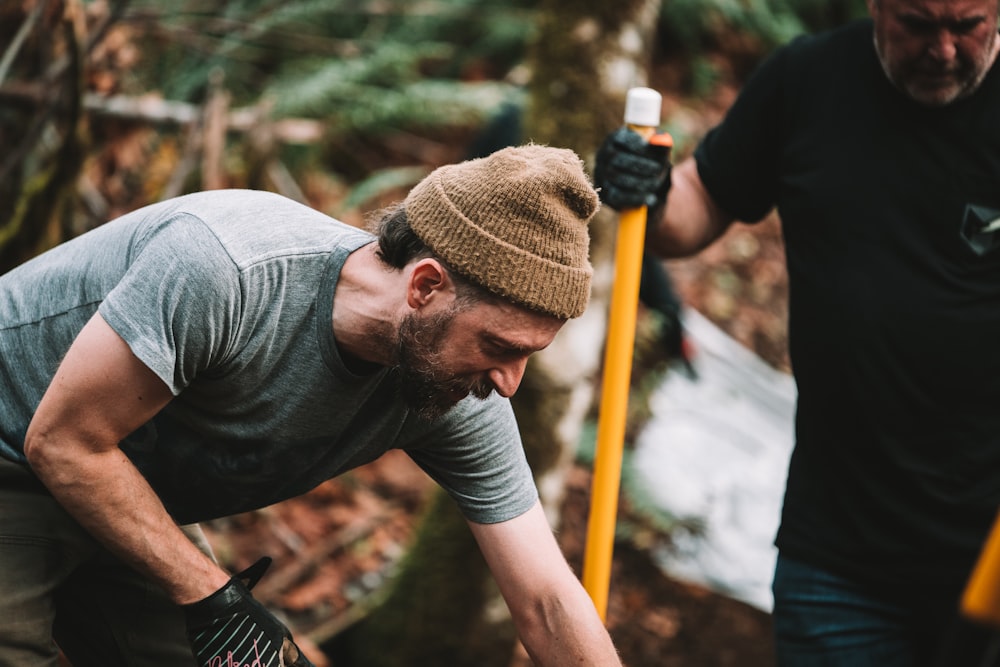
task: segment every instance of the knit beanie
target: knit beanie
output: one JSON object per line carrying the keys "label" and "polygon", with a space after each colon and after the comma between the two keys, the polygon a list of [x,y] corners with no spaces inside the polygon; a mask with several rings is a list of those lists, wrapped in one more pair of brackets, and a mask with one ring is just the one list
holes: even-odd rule
{"label": "knit beanie", "polygon": [[407,218],[415,234],[456,272],[494,294],[525,307],[566,319],[583,314],[589,299],[592,268],[588,259],[589,239],[587,224],[599,205],[598,198],[584,172],[582,161],[572,150],[535,145],[506,148],[484,157],[438,168],[416,185],[403,202]]}

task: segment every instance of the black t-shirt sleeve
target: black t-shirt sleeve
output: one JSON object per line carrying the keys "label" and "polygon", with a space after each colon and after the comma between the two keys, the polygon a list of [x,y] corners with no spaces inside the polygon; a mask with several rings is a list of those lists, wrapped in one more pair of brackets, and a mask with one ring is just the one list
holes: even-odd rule
{"label": "black t-shirt sleeve", "polygon": [[776,205],[778,191],[782,124],[785,120],[786,96],[795,93],[786,89],[784,72],[789,49],[793,44],[776,51],[759,66],[743,88],[721,124],[710,131],[695,150],[695,157],[700,178],[717,205],[743,222],[757,222],[766,216]]}

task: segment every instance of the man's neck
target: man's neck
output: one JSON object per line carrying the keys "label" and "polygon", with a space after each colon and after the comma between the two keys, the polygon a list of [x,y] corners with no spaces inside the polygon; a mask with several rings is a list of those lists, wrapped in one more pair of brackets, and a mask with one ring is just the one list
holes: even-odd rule
{"label": "man's neck", "polygon": [[375,254],[376,243],[372,243],[362,247],[350,255],[343,266],[334,295],[333,316],[332,324],[335,341],[345,361],[352,359],[360,366],[371,364],[386,366],[392,363],[395,355],[397,295],[404,294],[403,276],[401,272],[386,266]]}

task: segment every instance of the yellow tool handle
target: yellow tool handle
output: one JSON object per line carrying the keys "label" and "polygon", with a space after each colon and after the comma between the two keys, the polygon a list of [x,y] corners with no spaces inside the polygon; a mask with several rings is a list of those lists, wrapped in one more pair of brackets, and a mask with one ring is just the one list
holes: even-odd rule
{"label": "yellow tool handle", "polygon": [[582,581],[591,596],[602,620],[606,618],[606,613],[616,520],[634,343],[640,271],[647,211],[643,208],[622,211],[619,222],[615,259],[617,269],[611,298],[609,330],[607,335],[600,407],[585,555]]}
{"label": "yellow tool handle", "polygon": [[[647,212],[646,207],[621,211],[616,239],[615,262],[615,278],[611,296],[596,446],[582,581],[602,621],[606,618],[626,423],[639,289]],[[631,89],[626,106],[626,124],[649,140],[654,135],[659,116],[660,95],[648,88]],[[644,124],[632,123],[633,118],[647,119]]]}
{"label": "yellow tool handle", "polygon": [[962,596],[961,605],[962,613],[971,620],[1000,628],[1000,514],[998,514]]}

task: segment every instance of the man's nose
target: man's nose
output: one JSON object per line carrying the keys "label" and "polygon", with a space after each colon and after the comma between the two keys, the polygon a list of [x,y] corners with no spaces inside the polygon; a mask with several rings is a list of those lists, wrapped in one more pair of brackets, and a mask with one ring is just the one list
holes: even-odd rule
{"label": "man's nose", "polygon": [[528,357],[524,357],[495,367],[489,371],[488,376],[490,380],[494,385],[498,394],[505,397],[510,397],[515,393],[524,375]]}
{"label": "man's nose", "polygon": [[949,29],[943,28],[936,32],[932,39],[929,49],[930,54],[936,59],[943,62],[950,62],[955,59],[957,52],[956,37]]}

